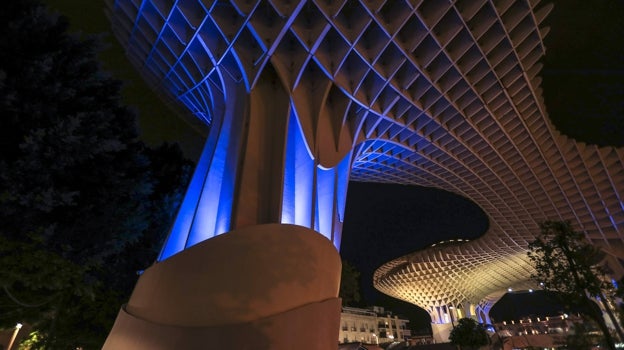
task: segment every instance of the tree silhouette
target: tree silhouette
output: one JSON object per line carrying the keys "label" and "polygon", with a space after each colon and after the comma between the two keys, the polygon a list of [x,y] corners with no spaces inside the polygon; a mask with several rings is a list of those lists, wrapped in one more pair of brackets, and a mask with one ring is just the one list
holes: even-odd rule
{"label": "tree silhouette", "polygon": [[347,261],[343,259],[342,261],[341,280],[339,293],[339,297],[342,298],[342,304],[345,306],[356,306],[360,301],[360,273],[352,264]]}
{"label": "tree silhouette", "polygon": [[35,0],[7,0],[0,14],[0,187],[0,326],[26,322],[39,331],[38,341],[32,346],[42,348],[100,348],[120,306],[126,299],[136,279],[136,270],[145,268],[155,257],[157,248],[165,233],[181,195],[181,185],[186,181],[189,165],[185,162],[176,146],[166,145],[150,150],[139,140],[134,111],[120,103],[120,83],[103,74],[96,59],[97,43],[94,39],[82,40],[67,33],[67,20],[50,14]]}
{"label": "tree silhouette", "polygon": [[[535,268],[532,278],[546,289],[559,292],[566,296],[561,302],[575,304],[587,311],[587,316],[594,320],[599,326],[604,335],[606,341],[611,349],[615,348],[613,340],[599,309],[593,306],[590,298],[598,298],[602,301],[606,311],[612,318],[613,315],[606,296],[612,296],[614,290],[606,271],[601,264],[605,254],[587,241],[582,233],[574,231],[569,222],[553,221],[547,221],[540,224],[541,233],[529,246],[528,256]],[[613,317],[614,324],[617,328],[617,323]]]}
{"label": "tree silhouette", "polygon": [[470,318],[460,318],[455,326],[451,331],[449,338],[452,344],[457,345],[466,350],[477,349],[480,347],[489,343],[489,337],[484,327],[475,320]]}

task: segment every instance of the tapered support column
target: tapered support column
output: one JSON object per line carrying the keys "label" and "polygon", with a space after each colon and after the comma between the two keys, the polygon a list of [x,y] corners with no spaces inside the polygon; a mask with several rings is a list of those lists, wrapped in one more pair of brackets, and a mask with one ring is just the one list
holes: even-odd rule
{"label": "tapered support column", "polygon": [[[156,264],[141,276],[130,300],[121,310],[104,348],[118,350],[159,350],[221,348],[282,350],[300,348],[326,350],[337,347],[341,303],[338,294],[341,267],[338,253],[351,159],[351,148],[310,147],[291,94],[280,85],[275,71],[267,67],[251,92],[227,75],[223,75],[224,108],[220,117],[215,119],[203,152],[174,224]],[[320,132],[321,128],[311,128],[307,132]],[[327,160],[321,162],[321,153]]]}
{"label": "tapered support column", "polygon": [[335,150],[330,158],[338,161],[325,163],[320,163],[320,153],[331,153],[309,145],[292,97],[278,82],[273,71],[267,68],[263,76],[251,92],[247,92],[244,86],[225,78],[224,85],[225,95],[231,96],[226,102],[223,117],[214,121],[211,131],[172,229],[163,247],[159,260],[163,260],[202,241],[241,227],[266,223],[278,223],[295,224],[313,229],[331,240],[338,250],[340,243],[349,173],[351,166],[351,149]]}
{"label": "tapered support column", "polygon": [[141,276],[129,302],[121,310],[104,349],[117,350],[127,349],[138,350],[205,349],[216,348],[288,350],[298,348],[325,350],[335,348],[337,343],[341,302],[337,297],[341,266],[339,254],[329,240],[312,230],[294,225],[269,224],[247,227],[203,242],[151,267]]}

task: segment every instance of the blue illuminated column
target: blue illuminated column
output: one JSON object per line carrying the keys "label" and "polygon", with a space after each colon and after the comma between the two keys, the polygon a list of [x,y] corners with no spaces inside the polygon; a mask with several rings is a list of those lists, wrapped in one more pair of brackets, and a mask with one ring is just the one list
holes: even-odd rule
{"label": "blue illuminated column", "polygon": [[156,264],[145,271],[138,282],[128,304],[123,307],[103,349],[175,349],[204,347],[208,338],[213,347],[245,348],[265,342],[262,349],[291,349],[301,343],[316,344],[309,349],[325,350],[336,347],[341,303],[338,294],[340,275],[339,249],[352,151],[350,147],[333,147],[332,133],[323,126],[323,119],[331,118],[331,114],[321,112],[313,118],[320,124],[305,129],[298,114],[301,101],[294,98],[280,83],[276,71],[266,67],[253,88],[227,74],[220,74],[222,98],[211,103],[222,107],[206,112],[212,116],[212,126],[200,159],[174,224]]}
{"label": "blue illuminated column", "polygon": [[489,316],[489,313],[494,303],[480,303],[476,308],[476,314],[477,318],[480,323],[488,324],[492,324],[492,322]]}
{"label": "blue illuminated column", "polygon": [[[295,32],[278,30],[286,17],[290,26],[299,12],[313,10],[305,1],[279,4],[280,9],[289,11],[290,17],[276,13],[272,2],[175,0],[116,0],[110,2],[114,30],[131,60],[150,84],[172,102],[209,128],[207,140],[181,207],[156,263],[141,275],[128,303],[122,307],[103,349],[155,350],[213,348],[294,349],[305,343],[307,349],[327,350],[337,347],[341,302],[338,296],[341,266],[339,253],[348,180],[358,127],[366,110],[333,81],[333,75],[312,51],[303,49],[304,39],[295,45]],[[315,11],[305,15],[317,19]]]}
{"label": "blue illuminated column", "polygon": [[159,260],[164,260],[185,249],[205,240],[238,228],[259,224],[272,223],[295,224],[315,230],[327,238],[339,249],[351,158],[351,151],[345,153],[337,164],[322,165],[308,145],[299,120],[295,104],[281,87],[271,82],[260,81],[248,95],[243,85],[225,81],[226,107],[222,120],[216,118],[177,218],[160,254]]}

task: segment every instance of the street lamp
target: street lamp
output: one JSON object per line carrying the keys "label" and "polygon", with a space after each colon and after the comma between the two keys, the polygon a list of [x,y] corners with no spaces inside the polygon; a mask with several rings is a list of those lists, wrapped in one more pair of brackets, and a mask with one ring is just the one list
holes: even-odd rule
{"label": "street lamp", "polygon": [[7,349],[7,350],[11,350],[13,344],[16,338],[19,331],[22,327],[22,325],[21,323],[17,323],[14,330],[13,334],[8,344]]}

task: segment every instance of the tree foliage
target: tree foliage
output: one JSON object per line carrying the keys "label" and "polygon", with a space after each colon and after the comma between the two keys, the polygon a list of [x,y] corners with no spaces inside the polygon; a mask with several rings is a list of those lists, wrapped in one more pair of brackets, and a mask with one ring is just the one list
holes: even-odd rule
{"label": "tree foliage", "polygon": [[356,306],[360,301],[360,273],[352,264],[347,261],[343,259],[342,261],[341,280],[339,293],[339,297],[342,298],[342,304],[346,306]]}
{"label": "tree foliage", "polygon": [[469,318],[462,318],[458,320],[457,324],[451,331],[449,338],[452,344],[460,346],[463,349],[476,349],[489,343],[489,338],[484,326],[473,319]]}
{"label": "tree foliage", "polygon": [[582,233],[577,232],[572,229],[569,222],[547,221],[540,225],[541,233],[529,246],[528,256],[535,268],[535,272],[531,278],[540,283],[547,289],[578,296],[585,296],[586,291],[592,297],[600,296],[603,290],[610,290],[612,286],[605,277],[607,272],[600,264],[604,257],[604,253],[587,241]]}
{"label": "tree foliage", "polygon": [[604,342],[603,337],[598,333],[593,332],[593,322],[590,318],[582,322],[574,322],[573,328],[572,326],[573,331],[568,333],[565,341],[567,348],[572,349],[590,349],[595,348],[597,344],[602,345]]}
{"label": "tree foliage", "polygon": [[[582,233],[574,231],[569,222],[553,221],[547,221],[540,224],[541,233],[529,246],[528,256],[535,269],[531,278],[546,289],[559,292],[566,296],[564,302],[578,306],[587,311],[587,316],[592,318],[600,327],[609,346],[614,349],[613,339],[599,310],[588,297],[596,298],[605,301],[607,296],[612,296],[614,291],[606,270],[601,263],[604,258],[604,253],[587,241]],[[609,308],[608,302],[605,302],[605,308]]]}
{"label": "tree foliage", "polygon": [[181,187],[188,178],[189,166],[176,146],[168,145],[149,150],[138,138],[135,113],[121,103],[120,83],[102,73],[96,59],[97,43],[95,39],[82,40],[67,33],[68,24],[64,18],[51,15],[35,0],[8,0],[0,14],[0,192],[0,325],[13,326],[17,321],[32,324],[40,333],[40,348],[99,348],[121,304],[127,297],[136,279],[135,271],[144,268],[153,260],[181,196]]}

